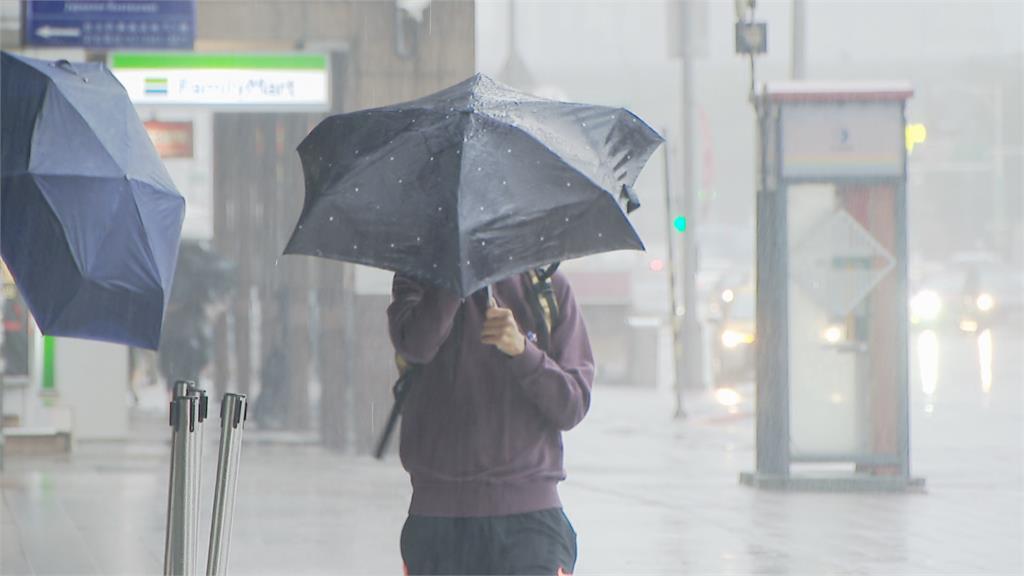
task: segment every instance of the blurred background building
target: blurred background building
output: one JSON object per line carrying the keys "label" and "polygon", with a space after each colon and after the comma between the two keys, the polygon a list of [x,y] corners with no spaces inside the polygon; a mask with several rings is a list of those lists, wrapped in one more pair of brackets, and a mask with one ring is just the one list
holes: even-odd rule
{"label": "blurred background building", "polygon": [[[333,449],[367,452],[389,408],[394,368],[384,322],[391,276],[377,272],[300,256],[280,257],[303,203],[303,179],[295,146],[324,115],[390,104],[425,95],[462,80],[475,72],[475,9],[473,2],[403,0],[395,2],[339,1],[303,2],[176,2],[194,13],[181,19],[181,31],[146,30],[141,20],[98,15],[68,24],[81,27],[67,47],[45,46],[63,29],[31,21],[28,13],[46,9],[46,2],[2,2],[2,48],[44,58],[105,61],[126,85],[178,188],[188,200],[183,246],[194,245],[204,264],[180,265],[159,362],[147,352],[118,350],[107,367],[60,368],[61,360],[78,348],[105,345],[43,338],[17,319],[25,315],[12,288],[9,292],[8,370],[38,362],[25,388],[51,390],[47,403],[63,414],[92,411],[93,406],[69,400],[81,381],[107,380],[108,410],[121,415],[98,434],[116,437],[128,433],[122,398],[130,377],[141,386],[156,379],[155,363],[170,377],[197,378],[217,397],[226,390],[251,394],[257,425],[316,436]],[[38,400],[30,393],[7,404],[12,424],[53,426],[53,410],[28,408]],[[218,274],[229,279],[215,294],[180,287],[202,285]],[[265,69],[275,69],[282,83],[274,86]],[[212,63],[221,56],[232,60],[228,67]],[[144,25],[166,26],[156,17]],[[124,45],[92,48],[89,43]]]}
{"label": "blurred background building", "polygon": [[[106,406],[117,406],[118,418],[98,419],[98,436],[127,434],[127,421],[117,401],[127,386],[135,393],[164,373],[199,377],[215,395],[228,390],[251,394],[256,424],[316,438],[341,451],[367,452],[387,412],[394,373],[384,320],[391,275],[364,268],[280,254],[301,207],[303,184],[295,145],[326,115],[401,101],[453,84],[477,71],[547,97],[629,107],[669,138],[636,183],[645,207],[634,216],[648,252],[609,254],[566,264],[591,328],[601,384],[669,389],[672,385],[668,246],[685,236],[670,225],[680,215],[699,224],[698,306],[704,326],[702,387],[752,381],[751,354],[741,354],[753,332],[755,130],[749,97],[750,65],[734,53],[734,3],[694,1],[690,24],[670,17],[674,2],[421,1],[185,1],[194,11],[189,26],[168,50],[152,50],[137,42],[118,47],[46,47],[61,29],[28,23],[27,10],[41,2],[0,1],[0,46],[40,57],[106,61],[131,89],[141,115],[189,206],[184,235],[210,261],[178,277],[182,286],[221,273],[226,281],[191,310],[196,322],[176,322],[161,360],[143,352],[112,351],[110,373],[61,365],[83,343],[42,339],[32,332],[9,281],[4,316],[6,366],[32,373],[6,407],[15,423],[43,390],[48,397],[36,417],[24,413],[19,420],[66,422],[72,387],[64,378],[97,378],[109,384]],[[768,23],[768,52],[757,60],[757,83],[789,78],[794,51],[803,55],[804,76],[812,80],[909,80],[916,92],[908,107],[909,213],[912,294],[941,291],[945,301],[962,297],[963,285],[977,267],[1012,300],[1024,263],[1024,7],[1014,2],[889,3],[803,2],[804,41],[793,43],[791,2],[761,2],[757,18]],[[679,198],[682,179],[679,44],[692,29],[696,214],[684,214],[665,198]],[[194,92],[171,103],[165,87],[167,58],[185,53],[192,59],[177,62]],[[274,91],[263,71],[271,60],[285,79],[312,81],[314,95]],[[263,96],[225,101],[219,91],[229,76],[262,88]],[[219,78],[209,62],[230,55],[236,68]],[[112,21],[102,34],[128,34]]]}

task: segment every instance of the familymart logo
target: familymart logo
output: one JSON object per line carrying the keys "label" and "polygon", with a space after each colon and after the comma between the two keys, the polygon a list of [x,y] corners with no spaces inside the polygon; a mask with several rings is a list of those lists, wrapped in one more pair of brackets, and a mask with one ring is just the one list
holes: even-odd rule
{"label": "familymart logo", "polygon": [[132,101],[141,104],[230,106],[240,108],[251,106],[329,108],[329,59],[326,55],[300,53],[288,54],[116,53],[111,56],[111,69],[127,91]]}
{"label": "familymart logo", "polygon": [[152,78],[148,77],[144,79],[144,91],[146,95],[168,95],[168,82],[167,78]]}

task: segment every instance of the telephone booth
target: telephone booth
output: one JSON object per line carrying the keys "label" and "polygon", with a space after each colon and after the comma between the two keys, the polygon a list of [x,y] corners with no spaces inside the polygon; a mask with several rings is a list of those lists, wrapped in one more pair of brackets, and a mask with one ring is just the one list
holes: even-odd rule
{"label": "telephone booth", "polygon": [[903,490],[924,484],[910,476],[909,456],[907,266],[905,105],[913,90],[907,85],[767,84],[757,100],[760,139],[757,201],[756,472],[741,475],[743,484],[768,488],[863,490]]}

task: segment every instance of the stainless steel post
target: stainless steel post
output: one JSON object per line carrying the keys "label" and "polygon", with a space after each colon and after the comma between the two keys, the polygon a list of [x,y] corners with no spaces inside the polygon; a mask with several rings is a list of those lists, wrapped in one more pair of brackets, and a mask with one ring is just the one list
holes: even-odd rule
{"label": "stainless steel post", "polygon": [[171,574],[172,557],[179,553],[180,545],[177,540],[175,505],[180,497],[179,491],[177,487],[176,460],[180,455],[181,450],[178,445],[180,441],[179,427],[179,405],[178,398],[186,396],[187,392],[188,381],[180,380],[175,382],[172,393],[172,398],[169,408],[169,424],[172,428],[171,443],[171,453],[169,470],[168,498],[165,540],[164,575]]}
{"label": "stainless steel post", "polygon": [[175,381],[173,393],[175,399],[176,398],[182,396],[187,396],[189,388],[195,386],[194,381],[182,380]]}
{"label": "stainless steel post", "polygon": [[244,425],[247,415],[247,403],[246,396],[241,394],[226,393],[221,404],[221,430],[216,481],[208,557],[207,576],[218,576],[226,574],[229,555],[230,536],[240,461],[241,444]]}
{"label": "stainless steel post", "polygon": [[193,501],[197,496],[192,478],[196,464],[193,455],[196,448],[196,423],[199,413],[199,395],[188,395],[186,381],[175,384],[175,393],[183,391],[183,395],[176,395],[170,406],[170,424],[172,428],[172,439],[167,527],[165,543],[164,575],[171,576],[194,574],[195,537],[189,537],[195,525]]}
{"label": "stainless steel post", "polygon": [[190,514],[192,521],[189,527],[188,536],[192,543],[190,547],[192,551],[190,558],[192,574],[200,574],[199,555],[199,536],[201,501],[202,456],[204,423],[208,413],[208,398],[205,390],[199,389],[195,383],[190,383],[188,390],[189,396],[196,398],[196,403],[197,412],[194,424],[194,439],[193,449],[191,453],[192,463],[189,480],[193,487],[189,493],[193,496],[190,502],[191,506]]}

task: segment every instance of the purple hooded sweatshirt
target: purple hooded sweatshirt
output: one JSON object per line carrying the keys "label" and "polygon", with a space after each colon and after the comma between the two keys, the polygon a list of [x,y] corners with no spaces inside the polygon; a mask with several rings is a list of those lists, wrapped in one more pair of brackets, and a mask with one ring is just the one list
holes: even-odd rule
{"label": "purple hooded sweatshirt", "polygon": [[[421,365],[414,376],[403,408],[400,447],[401,461],[411,477],[413,493],[409,514],[444,517],[500,516],[561,507],[556,484],[565,478],[561,432],[578,425],[589,409],[594,363],[584,323],[566,278],[557,272],[551,279],[559,307],[546,352],[527,337],[525,351],[515,358],[479,341],[487,305],[482,291],[463,301],[444,289],[424,285],[398,274],[393,281],[393,301],[388,310],[391,339],[397,351],[406,361]],[[492,285],[492,294],[498,306],[511,309],[521,333],[540,333],[532,308],[527,277],[517,276]]]}

